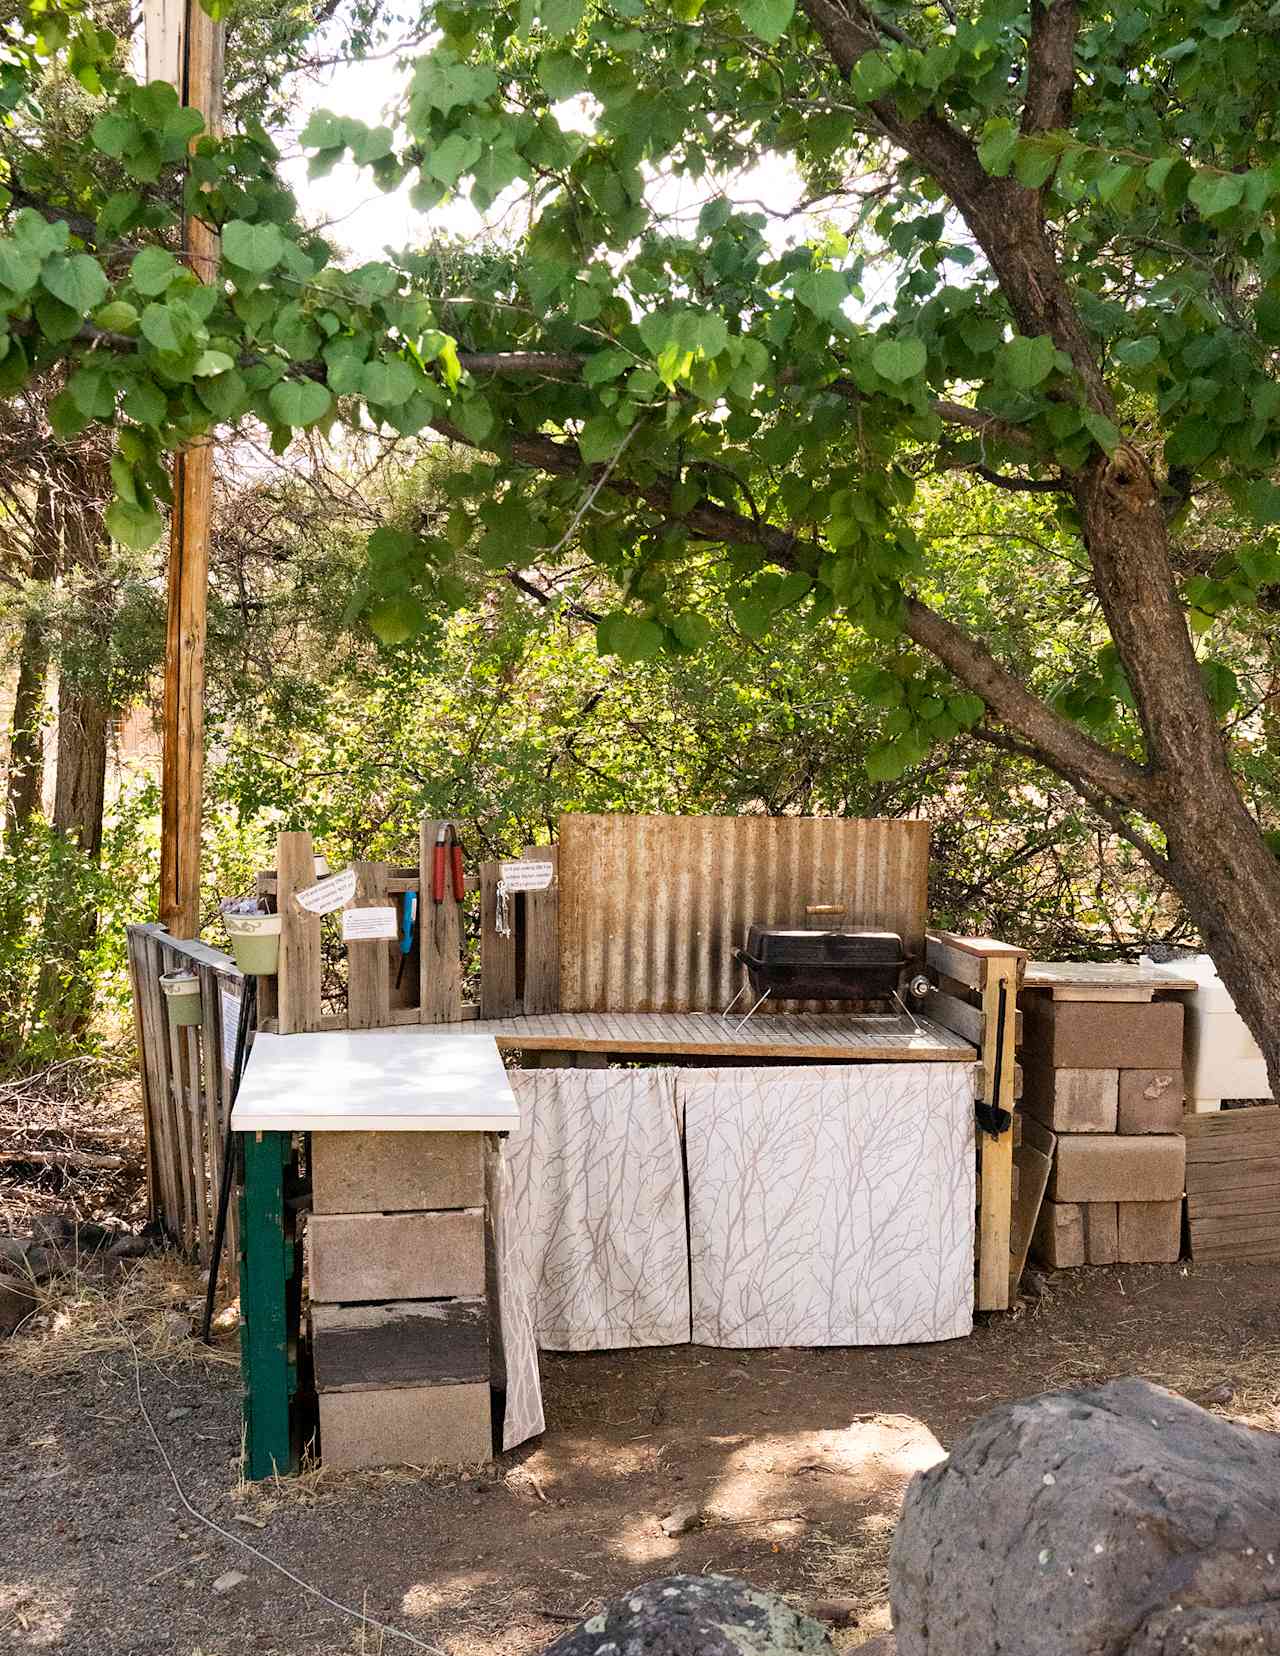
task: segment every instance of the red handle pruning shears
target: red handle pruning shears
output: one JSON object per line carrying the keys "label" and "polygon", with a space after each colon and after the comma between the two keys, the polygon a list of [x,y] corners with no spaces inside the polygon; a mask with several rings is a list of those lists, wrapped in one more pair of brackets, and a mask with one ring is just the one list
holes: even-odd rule
{"label": "red handle pruning shears", "polygon": [[446,822],[441,827],[437,835],[434,849],[432,883],[432,898],[437,903],[444,902],[446,879],[446,860],[451,863],[453,897],[460,903],[465,896],[465,878],[462,846],[453,823]]}

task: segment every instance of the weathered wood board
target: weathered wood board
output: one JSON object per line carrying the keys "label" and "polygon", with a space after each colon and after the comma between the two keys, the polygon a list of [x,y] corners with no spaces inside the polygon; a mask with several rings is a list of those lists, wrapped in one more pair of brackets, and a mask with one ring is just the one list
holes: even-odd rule
{"label": "weathered wood board", "polygon": [[1199,1260],[1270,1259],[1280,1257],[1280,1107],[1273,1104],[1183,1117],[1182,1131],[1186,1141],[1186,1198],[1192,1257]]}
{"label": "weathered wood board", "polygon": [[[753,920],[788,927],[875,928],[901,933],[907,952],[923,962],[929,829],[925,821],[747,816],[697,817],[566,814],[559,824],[560,1006],[566,1012],[653,1012],[718,1011],[727,1006],[746,979],[732,957]],[[840,908],[839,914],[809,915],[810,908]]]}
{"label": "weathered wood board", "polygon": [[385,1388],[489,1382],[488,1310],[484,1297],[462,1299],[406,1301],[361,1305],[313,1305],[311,1314],[316,1384],[321,1391],[363,1391]]}
{"label": "weathered wood board", "polygon": [[[790,1014],[780,1017],[758,1014],[739,1028],[715,1014],[563,1013],[487,1020],[482,1025],[502,1050],[634,1054],[659,1054],[728,1057],[826,1059],[843,1062],[975,1061],[975,1048],[929,1020],[889,1014]],[[458,1024],[457,1031],[476,1030],[476,1024]]]}

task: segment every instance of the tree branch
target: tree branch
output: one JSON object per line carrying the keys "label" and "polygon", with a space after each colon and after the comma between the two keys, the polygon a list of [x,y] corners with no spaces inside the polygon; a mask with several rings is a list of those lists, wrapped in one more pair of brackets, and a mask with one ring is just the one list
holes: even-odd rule
{"label": "tree branch", "polygon": [[[1147,772],[1127,758],[1096,743],[1074,724],[1053,711],[995,659],[985,646],[914,597],[904,598],[906,634],[944,664],[960,682],[979,695],[993,714],[1033,746],[1037,759],[1077,786],[1104,792],[1135,811],[1148,812],[1156,793]],[[813,572],[817,551],[789,532],[704,501],[685,514],[672,508],[672,482],[660,476],[646,483],[615,475],[608,484],[613,492],[684,526],[700,537],[722,544],[758,546],[781,567]],[[506,433],[500,447],[519,462],[554,475],[586,474],[596,480],[604,466],[584,468],[575,444],[560,443],[543,434]],[[456,428],[442,419],[434,428],[452,441],[474,447]]]}
{"label": "tree branch", "polygon": [[[1159,876],[1172,884],[1172,870],[1166,858],[1157,851],[1149,839],[1133,826],[1114,803],[1096,789],[1074,776],[1063,776],[1099,816],[1121,837],[1133,845]],[[971,732],[975,737],[994,747],[1042,766],[1046,763],[1044,757],[1033,748],[988,727],[982,727]]]}
{"label": "tree branch", "polygon": [[1023,132],[1028,134],[1067,127],[1071,117],[1075,71],[1074,52],[1078,21],[1077,0],[1031,0],[1031,23],[1028,47],[1027,84],[1021,126]]}
{"label": "tree branch", "polygon": [[952,671],[955,677],[980,696],[996,717],[1030,743],[1035,757],[1077,787],[1102,792],[1138,812],[1149,813],[1157,793],[1147,772],[1128,758],[1098,744],[1075,725],[1052,710],[997,661],[985,646],[915,597],[906,597],[905,632]]}

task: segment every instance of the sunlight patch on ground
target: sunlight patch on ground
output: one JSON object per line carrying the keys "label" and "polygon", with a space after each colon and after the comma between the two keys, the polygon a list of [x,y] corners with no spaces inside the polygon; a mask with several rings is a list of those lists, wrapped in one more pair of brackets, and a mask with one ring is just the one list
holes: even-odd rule
{"label": "sunlight patch on ground", "polygon": [[38,1650],[53,1648],[60,1644],[70,1622],[74,1595],[65,1585],[56,1586],[36,1581],[0,1581],[0,1622],[14,1641],[13,1648]]}

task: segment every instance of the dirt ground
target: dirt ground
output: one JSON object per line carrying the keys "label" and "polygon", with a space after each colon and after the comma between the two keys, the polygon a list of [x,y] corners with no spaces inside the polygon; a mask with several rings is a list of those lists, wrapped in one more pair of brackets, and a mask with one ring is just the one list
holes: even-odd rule
{"label": "dirt ground", "polygon": [[[239,1483],[239,1391],[233,1334],[209,1357],[186,1336],[193,1282],[176,1264],[153,1260],[131,1265],[123,1300],[86,1289],[0,1353],[0,1647],[90,1656],[272,1656],[426,1648],[452,1656],[517,1656],[538,1651],[605,1600],[642,1580],[676,1571],[724,1571],[784,1593],[810,1610],[820,1600],[850,1600],[858,1622],[835,1636],[852,1647],[887,1625],[884,1556],[906,1483],[997,1401],[1136,1372],[1261,1426],[1280,1427],[1280,1275],[1276,1267],[1134,1267],[1058,1273],[1041,1296],[956,1343],[891,1349],[737,1352],[691,1347],[543,1359],[550,1428],[543,1439],[468,1477],[423,1473],[323,1474],[252,1487]],[[136,1384],[188,1500],[236,1540],[211,1532],[184,1509],[138,1408]],[[245,1542],[334,1600],[403,1631],[398,1637],[344,1615],[235,1543]],[[659,1520],[686,1503],[702,1514],[697,1529],[669,1538]]]}

